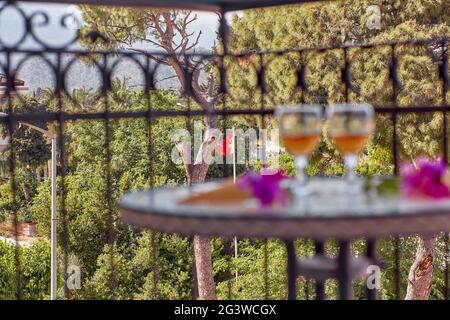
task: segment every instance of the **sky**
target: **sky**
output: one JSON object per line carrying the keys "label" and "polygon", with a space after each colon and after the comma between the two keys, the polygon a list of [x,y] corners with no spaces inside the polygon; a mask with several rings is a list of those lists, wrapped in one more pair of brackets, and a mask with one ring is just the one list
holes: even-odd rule
{"label": "sky", "polygon": [[[61,28],[60,22],[62,17],[66,14],[75,12],[75,16],[80,16],[77,12],[76,6],[68,4],[33,3],[25,2],[18,2],[19,7],[28,15],[35,12],[40,11],[47,13],[50,21],[44,26],[34,27],[35,32],[37,37],[46,43],[52,46],[60,46],[71,40],[74,36],[75,30]],[[23,37],[25,30],[23,20],[21,16],[13,6],[4,10],[0,15],[0,40],[7,45],[13,45]],[[197,31],[202,30],[202,35],[200,41],[200,46],[208,49],[213,46],[215,38],[215,31],[218,25],[217,17],[214,13],[204,12],[195,12],[198,16],[198,20],[192,24],[192,31]],[[29,37],[23,44],[22,48],[35,48],[39,47],[34,40]],[[43,16],[36,16],[36,24],[44,22]]]}

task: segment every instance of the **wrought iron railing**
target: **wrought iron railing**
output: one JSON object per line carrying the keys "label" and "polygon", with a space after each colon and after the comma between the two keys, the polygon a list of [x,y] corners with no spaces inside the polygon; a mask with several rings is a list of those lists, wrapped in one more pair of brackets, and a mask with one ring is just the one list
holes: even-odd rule
{"label": "wrought iron railing", "polygon": [[[387,102],[374,101],[376,112],[392,124],[391,143],[393,173],[398,173],[400,159],[399,118],[405,114],[442,113],[441,152],[448,164],[448,122],[447,113],[450,109],[447,98],[450,82],[448,74],[448,38],[430,39],[417,39],[410,41],[355,45],[342,45],[319,48],[289,49],[281,51],[257,51],[238,53],[230,52],[224,42],[224,53],[184,53],[184,58],[198,60],[197,65],[212,65],[220,82],[215,85],[215,92],[210,98],[216,102],[215,108],[199,108],[194,105],[192,82],[196,70],[191,66],[183,68],[185,82],[180,84],[183,108],[161,110],[148,98],[145,105],[136,111],[112,109],[109,100],[113,87],[113,80],[115,69],[121,61],[129,60],[135,65],[143,82],[141,89],[144,96],[150,97],[151,93],[157,91],[157,76],[159,65],[150,55],[165,59],[172,57],[180,58],[178,54],[172,55],[160,52],[135,53],[124,50],[97,50],[75,49],[71,46],[78,41],[78,35],[61,46],[51,46],[36,33],[38,19],[47,23],[48,17],[43,13],[26,14],[15,2],[1,3],[0,16],[6,9],[15,11],[21,19],[16,24],[24,26],[21,38],[15,43],[10,45],[0,41],[0,67],[5,75],[3,109],[7,115],[0,117],[0,123],[12,138],[20,122],[54,124],[58,139],[59,153],[60,201],[58,211],[62,225],[61,236],[62,270],[67,270],[70,251],[68,218],[65,179],[68,173],[70,152],[67,148],[66,124],[82,121],[98,121],[104,124],[103,144],[104,148],[105,193],[108,215],[108,230],[107,243],[113,245],[117,238],[114,219],[116,212],[112,187],[111,165],[113,154],[111,143],[114,121],[126,119],[146,122],[149,184],[154,185],[154,165],[153,150],[156,137],[152,135],[152,127],[155,120],[166,118],[184,118],[188,124],[193,119],[206,116],[216,116],[223,120],[221,127],[226,128],[227,120],[235,116],[254,116],[263,119],[270,118],[276,105],[266,82],[271,62],[278,58],[293,54],[297,60],[290,71],[296,80],[293,89],[296,95],[287,100],[298,102],[316,102],[325,104],[334,97],[321,96],[309,84],[311,77],[308,67],[308,55],[338,52],[340,65],[336,68],[342,87],[336,100],[347,101],[367,100],[358,88],[352,69],[354,52],[383,51],[380,61],[384,62],[388,75],[385,85],[391,101]],[[415,105],[398,101],[404,89],[399,72],[399,65],[402,59],[400,51],[406,48],[418,48],[428,51],[431,63],[438,74],[436,93],[441,95],[438,103]],[[37,57],[45,64],[54,81],[52,106],[41,112],[32,110],[17,111],[14,106],[14,99],[21,100],[23,96],[15,97],[18,72],[29,60]],[[103,110],[67,110],[65,101],[77,102],[68,87],[67,81],[72,65],[83,59],[88,60],[101,77],[98,96]],[[247,102],[234,95],[227,84],[229,65],[240,60],[249,61],[247,67],[253,72],[256,79],[255,93]],[[12,200],[11,214],[15,228],[15,239],[19,239],[17,201],[19,192],[16,180],[16,142],[13,138],[9,140],[8,171],[7,178],[11,184]],[[395,298],[402,298],[400,267],[401,255],[400,237],[394,240]],[[325,295],[324,283],[316,283],[314,291],[311,283],[306,282],[303,297],[323,299]],[[20,245],[16,245],[17,298],[22,299],[23,262],[19,257]],[[154,288],[158,287],[157,244],[157,235],[153,234],[152,241]],[[264,246],[265,297],[270,298],[268,272],[270,257],[265,239]],[[448,299],[448,258],[444,263],[444,297]],[[228,39],[227,21],[221,16],[220,39]],[[377,252],[372,238],[368,243],[368,255],[373,257]],[[229,282],[228,297],[233,297],[232,283],[234,279],[230,269],[228,273]],[[27,49],[22,44],[31,39],[38,44],[37,48]],[[324,242],[315,242],[315,253],[324,253]],[[446,259],[448,254],[448,235],[442,238]],[[111,291],[115,292],[117,283],[113,272],[110,283]],[[227,242],[226,257],[230,260],[232,243]],[[64,295],[69,298],[73,292],[64,285]],[[95,40],[103,35],[93,32],[87,35]],[[230,176],[229,168],[223,165],[223,176]],[[372,291],[368,298],[374,298]],[[61,275],[66,281],[67,274]],[[62,18],[62,28],[66,19]]]}

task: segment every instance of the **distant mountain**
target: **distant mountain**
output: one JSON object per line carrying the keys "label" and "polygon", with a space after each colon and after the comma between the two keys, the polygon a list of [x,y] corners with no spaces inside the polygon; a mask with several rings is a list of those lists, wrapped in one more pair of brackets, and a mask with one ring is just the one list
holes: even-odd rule
{"label": "distant mountain", "polygon": [[[100,73],[96,67],[87,65],[73,56],[65,55],[62,60],[62,65],[67,69],[65,78],[67,89],[71,91],[76,88],[96,89],[99,88],[102,82]],[[27,60],[22,65],[18,72],[18,78],[25,81],[25,85],[30,88],[31,93],[39,89],[54,88],[56,82],[54,72],[42,58],[36,57],[32,57]],[[122,80],[126,79],[129,86],[133,88],[143,86],[145,77],[139,66],[133,61],[129,59],[122,59],[115,67],[112,77]],[[157,88],[164,89],[179,89],[181,86],[179,80],[175,76],[173,69],[169,66],[162,65],[157,68],[155,84]],[[50,57],[46,58],[53,64],[55,63],[55,58]],[[198,48],[199,52],[206,52],[209,50],[202,48]],[[206,76],[202,74],[202,79]]]}

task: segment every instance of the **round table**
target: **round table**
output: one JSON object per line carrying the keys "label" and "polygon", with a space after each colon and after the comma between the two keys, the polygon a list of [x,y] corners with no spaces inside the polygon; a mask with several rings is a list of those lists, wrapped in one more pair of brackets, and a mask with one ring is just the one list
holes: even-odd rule
{"label": "round table", "polygon": [[[300,203],[284,207],[260,208],[256,200],[224,204],[182,204],[181,201],[187,197],[216,188],[220,185],[221,181],[188,186],[182,186],[134,192],[124,195],[119,202],[119,207],[123,221],[129,225],[167,233],[174,233],[186,235],[199,235],[232,237],[273,238],[284,240],[288,253],[288,296],[291,300],[296,297],[295,279],[300,275],[317,279],[318,299],[323,298],[323,282],[329,278],[338,278],[340,285],[340,299],[348,299],[352,297],[352,280],[365,274],[368,266],[376,263],[374,242],[377,238],[390,235],[432,234],[444,231],[450,231],[450,200],[431,201],[402,199],[398,196],[383,196],[371,193],[354,196],[343,195],[338,191],[343,189],[342,180],[318,178],[311,181],[312,187],[320,192]],[[298,238],[309,238],[316,241],[316,254],[315,259],[297,260],[293,241]],[[353,258],[351,254],[350,241],[356,238],[368,238],[368,253],[366,257]],[[324,257],[323,241],[331,238],[337,239],[339,243],[339,256],[335,259]],[[375,296],[373,291],[369,296]]]}

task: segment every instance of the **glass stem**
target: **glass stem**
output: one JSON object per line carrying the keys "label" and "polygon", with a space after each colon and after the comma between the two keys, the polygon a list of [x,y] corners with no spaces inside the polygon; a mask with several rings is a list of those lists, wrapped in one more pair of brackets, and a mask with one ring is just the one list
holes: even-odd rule
{"label": "glass stem", "polygon": [[307,180],[307,176],[305,171],[307,164],[307,157],[303,155],[298,155],[300,156],[296,156],[295,160],[296,172],[296,176],[297,182],[299,186],[303,186],[306,184]]}
{"label": "glass stem", "polygon": [[354,154],[346,154],[345,157],[344,161],[345,167],[345,177],[347,182],[350,187],[354,184],[356,177],[355,169],[357,164],[357,156]]}

